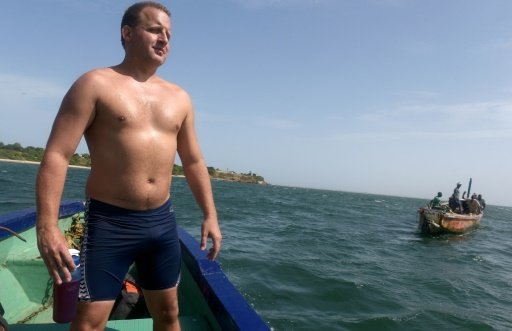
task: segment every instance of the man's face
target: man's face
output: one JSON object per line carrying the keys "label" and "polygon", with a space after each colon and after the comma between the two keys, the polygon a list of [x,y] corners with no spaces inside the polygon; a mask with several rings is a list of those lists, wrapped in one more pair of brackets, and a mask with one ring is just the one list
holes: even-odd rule
{"label": "man's face", "polygon": [[127,41],[127,47],[129,47],[131,52],[135,53],[139,57],[143,59],[155,61],[160,65],[164,63],[169,51],[169,40],[171,36],[171,25],[169,16],[164,12],[158,9],[151,7],[146,7],[140,12],[138,25],[131,29],[130,37]]}

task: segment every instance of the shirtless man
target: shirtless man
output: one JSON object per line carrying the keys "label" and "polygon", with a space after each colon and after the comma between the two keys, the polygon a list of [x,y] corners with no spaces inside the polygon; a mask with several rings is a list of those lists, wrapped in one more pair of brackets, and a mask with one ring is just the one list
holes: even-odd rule
{"label": "shirtless man", "polygon": [[[206,249],[208,237],[214,242],[208,253],[208,259],[215,259],[221,247],[221,236],[209,177],[194,128],[194,112],[188,94],[179,87],[156,76],[157,68],[164,63],[168,54],[171,34],[170,13],[164,6],[153,2],[137,3],[126,10],[121,26],[121,39],[126,54],[120,65],[88,71],[75,82],[65,96],[55,120],[37,178],[36,186],[38,247],[50,274],[57,284],[71,279],[70,271],[75,268],[62,232],[57,227],[58,212],[69,162],[83,134],[86,140],[91,157],[92,164],[85,190],[88,198],[87,225],[88,234],[82,247],[81,263],[84,267],[77,315],[71,330],[100,330],[104,328],[127,269],[133,260],[138,263],[139,274],[143,277],[144,296],[154,322],[154,330],[179,330],[177,288],[179,277],[180,254],[170,196],[172,169],[177,152],[180,157],[188,183],[204,215],[201,231],[201,249]],[[118,249],[112,242],[125,231],[132,231],[133,236],[148,230],[150,238],[143,237],[132,245],[132,239],[127,245],[125,239],[119,240],[131,249],[154,239],[161,247],[156,251],[148,251],[141,248],[127,256],[104,256]],[[91,243],[100,237],[109,243],[99,249]],[[112,264],[116,269],[108,270],[105,277],[101,276]],[[114,280],[113,285],[105,285],[109,277]],[[161,233],[169,235],[159,239]],[[166,254],[156,255],[164,249]]]}

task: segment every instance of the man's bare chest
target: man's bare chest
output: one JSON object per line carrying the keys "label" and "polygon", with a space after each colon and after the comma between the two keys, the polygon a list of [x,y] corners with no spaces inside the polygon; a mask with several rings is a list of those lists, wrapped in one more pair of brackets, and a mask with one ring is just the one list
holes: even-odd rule
{"label": "man's bare chest", "polygon": [[95,113],[95,121],[111,126],[114,129],[149,128],[168,131],[178,131],[184,119],[185,114],[181,108],[177,100],[154,93],[142,93],[139,91],[113,91],[113,93],[107,94],[98,100]]}

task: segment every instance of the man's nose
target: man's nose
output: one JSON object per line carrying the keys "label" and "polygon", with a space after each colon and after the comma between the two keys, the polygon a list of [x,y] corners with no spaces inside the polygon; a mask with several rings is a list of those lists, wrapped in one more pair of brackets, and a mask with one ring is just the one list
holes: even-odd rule
{"label": "man's nose", "polygon": [[169,41],[169,39],[166,33],[164,32],[163,32],[159,34],[159,40],[165,43],[166,45]]}

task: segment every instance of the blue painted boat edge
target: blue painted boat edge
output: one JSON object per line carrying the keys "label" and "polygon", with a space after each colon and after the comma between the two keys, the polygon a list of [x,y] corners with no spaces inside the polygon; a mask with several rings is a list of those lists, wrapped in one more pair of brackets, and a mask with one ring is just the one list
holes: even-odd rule
{"label": "blue painted boat edge", "polygon": [[[13,231],[19,233],[31,228],[31,227],[35,226],[36,220],[36,208],[34,207],[11,212],[0,216],[0,226],[8,228]],[[67,217],[84,210],[84,204],[80,201],[63,201],[59,209],[59,217]],[[0,241],[11,236],[10,232],[0,230]]]}
{"label": "blue painted boat edge", "polygon": [[269,326],[264,321],[249,304],[229,280],[222,270],[218,262],[208,260],[206,251],[201,251],[199,242],[192,237],[189,233],[179,226],[178,228],[179,235],[182,246],[182,258],[198,285],[223,330],[244,331],[253,330],[257,331],[262,330],[270,330]]}

